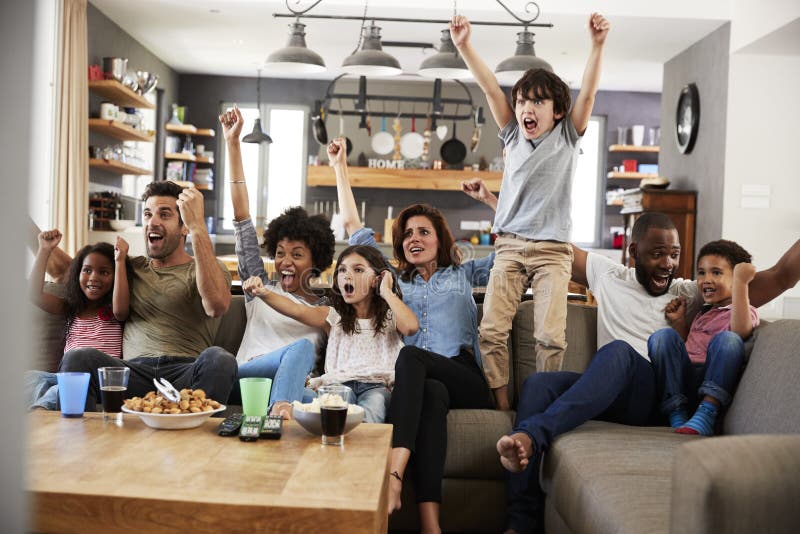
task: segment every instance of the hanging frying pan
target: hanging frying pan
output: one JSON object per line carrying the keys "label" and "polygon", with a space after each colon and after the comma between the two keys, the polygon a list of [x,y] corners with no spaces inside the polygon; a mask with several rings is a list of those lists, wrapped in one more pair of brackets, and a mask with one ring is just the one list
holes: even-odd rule
{"label": "hanging frying pan", "polygon": [[339,137],[345,138],[346,144],[346,155],[349,156],[353,148],[351,140],[345,136],[344,131],[344,123],[342,111],[341,100],[339,103]]}
{"label": "hanging frying pan", "polygon": [[312,122],[313,133],[316,140],[320,145],[327,145],[328,139],[326,127],[325,122],[324,109],[321,104],[319,111],[319,114],[313,117],[312,116],[313,124]]}
{"label": "hanging frying pan", "polygon": [[415,159],[420,158],[423,153],[423,151],[425,140],[423,136],[415,130],[415,117],[412,113],[411,131],[406,133],[401,137],[400,146],[401,154],[407,159]]}
{"label": "hanging frying pan", "polygon": [[442,158],[448,165],[455,166],[461,164],[465,158],[467,153],[467,148],[460,140],[456,139],[456,125],[454,120],[453,125],[453,137],[441,145],[440,154]]}
{"label": "hanging frying pan", "polygon": [[390,153],[394,147],[394,141],[392,135],[386,131],[386,118],[384,114],[381,119],[381,131],[372,136],[371,141],[371,145],[374,152],[380,155],[385,155]]}

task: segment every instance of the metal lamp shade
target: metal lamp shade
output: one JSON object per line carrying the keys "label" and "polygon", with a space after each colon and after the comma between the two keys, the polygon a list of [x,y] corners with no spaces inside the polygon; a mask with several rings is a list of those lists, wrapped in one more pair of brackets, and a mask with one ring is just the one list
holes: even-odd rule
{"label": "metal lamp shade", "polygon": [[361,76],[392,76],[401,74],[402,70],[397,59],[382,50],[379,27],[372,25],[364,27],[363,42],[361,49],[346,58],[342,64],[343,70],[349,74]]}
{"label": "metal lamp shade", "polygon": [[534,34],[528,31],[518,32],[517,47],[514,55],[500,62],[494,72],[503,80],[515,83],[529,69],[541,68],[553,72],[552,66],[543,59],[536,57],[534,50]]}
{"label": "metal lamp shade", "polygon": [[305,25],[298,22],[290,24],[290,35],[286,46],[269,55],[264,66],[268,72],[276,74],[305,74],[320,73],[326,71],[326,66],[321,56],[315,52],[307,48],[305,40]]}
{"label": "metal lamp shade", "polygon": [[421,64],[418,73],[421,76],[428,78],[455,79],[466,78],[472,76],[464,61],[458,53],[452,41],[449,28],[442,31],[441,41],[439,49],[437,53],[425,59]]}
{"label": "metal lamp shade", "polygon": [[268,143],[272,143],[271,137],[263,132],[261,126],[260,122],[260,118],[256,118],[254,122],[254,126],[252,132],[243,137],[242,140],[243,142],[252,143],[260,143],[264,142]]}

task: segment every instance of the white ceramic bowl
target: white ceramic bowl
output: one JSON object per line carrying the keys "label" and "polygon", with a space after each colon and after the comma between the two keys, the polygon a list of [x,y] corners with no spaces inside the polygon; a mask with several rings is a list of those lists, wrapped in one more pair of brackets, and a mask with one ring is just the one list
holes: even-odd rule
{"label": "white ceramic bowl", "polygon": [[121,219],[117,220],[112,219],[110,222],[111,228],[115,231],[123,231],[131,227],[135,226],[136,222],[135,220],[125,220]]}
{"label": "white ceramic bowl", "polygon": [[[305,430],[314,435],[321,436],[322,432],[320,416],[319,412],[304,411],[296,408],[296,404],[293,410],[293,415],[296,420]],[[356,405],[350,405],[353,407],[348,410],[344,431],[344,434],[347,434],[360,424],[364,418],[364,409]]]}
{"label": "white ceramic bowl", "polygon": [[226,405],[220,405],[220,407],[214,410],[196,413],[176,414],[155,414],[130,410],[126,406],[121,407],[123,412],[136,415],[148,426],[159,429],[186,429],[198,427],[204,423],[212,414],[226,410]]}

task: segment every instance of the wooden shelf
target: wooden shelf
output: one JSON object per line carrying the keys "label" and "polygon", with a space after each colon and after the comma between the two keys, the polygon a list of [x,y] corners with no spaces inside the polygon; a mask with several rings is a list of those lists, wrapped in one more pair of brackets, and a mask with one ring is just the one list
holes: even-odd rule
{"label": "wooden shelf", "polygon": [[209,158],[196,156],[190,154],[180,153],[164,153],[164,160],[175,160],[191,162],[209,164],[213,164],[214,162],[213,158]]}
{"label": "wooden shelf", "polygon": [[[395,189],[422,190],[461,191],[461,181],[473,178],[481,178],[489,189],[494,192],[499,191],[503,173],[492,171],[451,170],[397,169],[382,169],[363,167],[349,167],[348,171],[351,187],[361,187]],[[336,178],[333,170],[327,166],[307,166],[307,186],[336,186]]]}
{"label": "wooden shelf", "polygon": [[155,105],[151,103],[141,95],[127,87],[115,79],[109,80],[90,80],[88,83],[89,90],[99,95],[117,105],[123,107],[131,107],[149,109],[155,109]]}
{"label": "wooden shelf", "polygon": [[215,137],[215,130],[209,128],[205,129],[198,128],[190,124],[174,125],[176,124],[166,124],[164,129],[168,132],[189,135],[200,136]]}
{"label": "wooden shelf", "polygon": [[122,175],[130,174],[133,175],[144,175],[151,176],[153,171],[131,165],[115,160],[95,159],[89,159],[89,166]]}
{"label": "wooden shelf", "polygon": [[136,141],[153,142],[154,135],[148,135],[121,122],[96,118],[89,118],[89,129],[123,141]]}
{"label": "wooden shelf", "polygon": [[654,178],[658,177],[658,174],[650,173],[628,172],[609,172],[607,175],[608,179],[629,179],[640,180],[646,178]]}
{"label": "wooden shelf", "polygon": [[657,153],[661,150],[659,146],[633,145],[622,145],[617,144],[609,146],[609,152],[642,152]]}

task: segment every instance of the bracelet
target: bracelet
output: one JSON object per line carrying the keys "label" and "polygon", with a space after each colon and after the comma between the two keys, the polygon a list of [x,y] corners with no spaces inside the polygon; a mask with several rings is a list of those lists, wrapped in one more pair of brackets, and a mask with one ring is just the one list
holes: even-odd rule
{"label": "bracelet", "polygon": [[398,472],[399,471],[394,471],[390,473],[391,474],[389,475],[394,477],[402,483],[403,481],[401,477]]}
{"label": "bracelet", "polygon": [[246,183],[246,181],[244,180],[232,180],[228,182],[232,184],[242,183]]}

